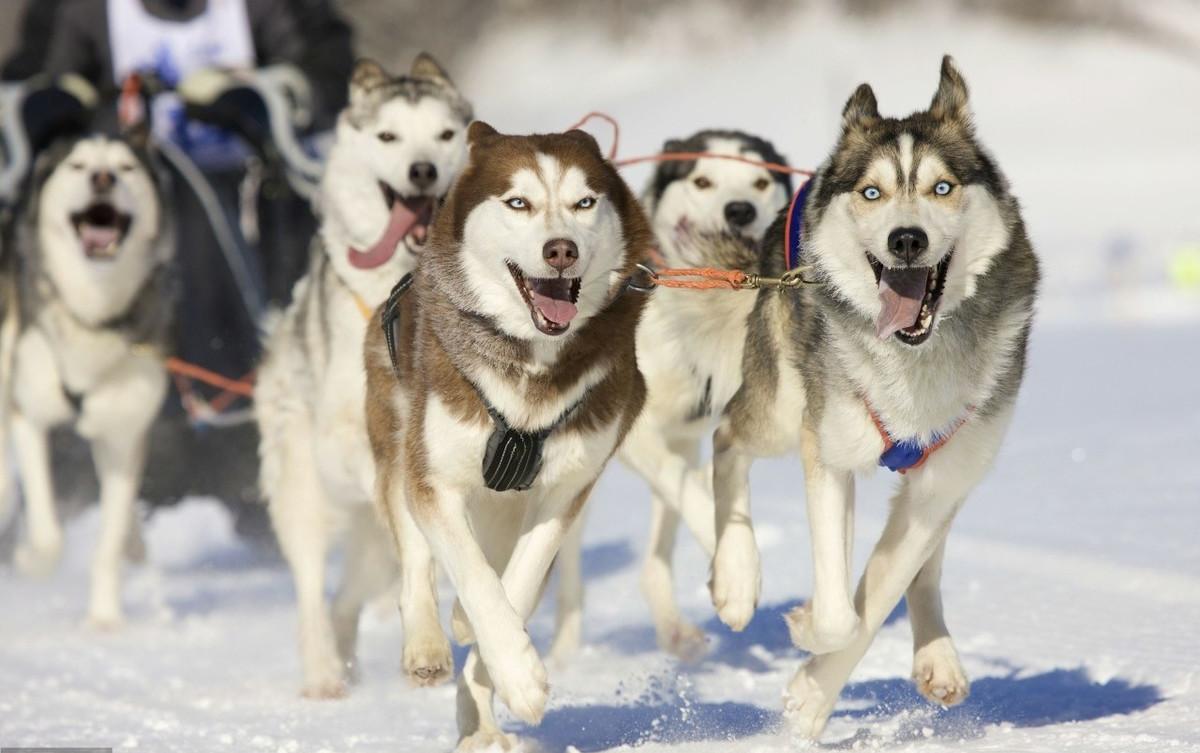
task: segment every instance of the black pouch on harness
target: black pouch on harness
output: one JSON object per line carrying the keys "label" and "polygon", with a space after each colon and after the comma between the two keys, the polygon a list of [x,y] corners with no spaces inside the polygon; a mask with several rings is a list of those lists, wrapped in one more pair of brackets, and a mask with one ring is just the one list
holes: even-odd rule
{"label": "black pouch on harness", "polygon": [[402,296],[406,293],[413,283],[413,273],[408,273],[394,286],[381,312],[381,323],[394,372],[399,376],[397,351],[399,314],[399,303]]}
{"label": "black pouch on harness", "polygon": [[496,491],[524,491],[532,486],[542,466],[542,451],[548,431],[529,432],[512,429],[503,418],[489,406],[489,412],[495,424],[495,428],[488,441],[482,465],[483,478],[487,488]]}

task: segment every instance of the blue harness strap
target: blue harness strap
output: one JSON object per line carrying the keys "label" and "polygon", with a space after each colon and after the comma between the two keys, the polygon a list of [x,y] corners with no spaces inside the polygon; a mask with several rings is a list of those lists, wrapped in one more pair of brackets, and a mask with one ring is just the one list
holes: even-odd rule
{"label": "blue harness strap", "polygon": [[791,270],[799,266],[804,209],[813,180],[809,179],[805,181],[793,196],[788,211],[786,232],[784,238],[784,258],[786,269]]}

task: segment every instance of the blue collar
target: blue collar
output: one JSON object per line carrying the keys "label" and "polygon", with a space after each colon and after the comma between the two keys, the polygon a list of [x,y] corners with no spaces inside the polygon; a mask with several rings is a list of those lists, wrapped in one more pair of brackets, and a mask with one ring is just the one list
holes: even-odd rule
{"label": "blue collar", "polygon": [[788,209],[784,252],[786,268],[790,270],[795,269],[800,265],[800,257],[804,210],[814,179],[808,178],[794,194]]}

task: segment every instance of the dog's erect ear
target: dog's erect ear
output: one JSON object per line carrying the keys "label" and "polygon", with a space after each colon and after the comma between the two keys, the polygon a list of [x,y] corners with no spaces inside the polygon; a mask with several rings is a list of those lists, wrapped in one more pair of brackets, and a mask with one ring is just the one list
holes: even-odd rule
{"label": "dog's erect ear", "polygon": [[150,127],[147,119],[143,119],[139,121],[122,127],[121,131],[121,135],[128,144],[137,152],[146,153],[150,151],[152,144],[152,136]]}
{"label": "dog's erect ear", "polygon": [[469,125],[467,132],[467,141],[469,146],[474,146],[483,140],[498,135],[498,131],[486,122],[477,120]]}
{"label": "dog's erect ear", "polygon": [[389,75],[381,65],[374,60],[362,59],[357,62],[351,76],[349,91],[349,101],[351,112],[356,120],[369,117],[373,104],[373,92],[388,81]]}
{"label": "dog's erect ear", "polygon": [[580,129],[573,129],[564,133],[565,136],[585,146],[599,158],[604,159],[598,143],[594,137],[589,133]]}
{"label": "dog's erect ear", "polygon": [[420,52],[415,58],[409,75],[415,77],[439,80],[452,85],[452,81],[449,75],[433,56],[426,52]]}
{"label": "dog's erect ear", "polygon": [[968,102],[968,91],[965,81],[950,55],[945,55],[942,61],[939,85],[930,106],[930,114],[937,119],[949,120],[970,121],[970,112]]}
{"label": "dog's erect ear", "polygon": [[845,129],[849,130],[869,124],[880,119],[877,101],[872,89],[869,84],[864,83],[859,85],[848,101],[843,111],[843,124]]}

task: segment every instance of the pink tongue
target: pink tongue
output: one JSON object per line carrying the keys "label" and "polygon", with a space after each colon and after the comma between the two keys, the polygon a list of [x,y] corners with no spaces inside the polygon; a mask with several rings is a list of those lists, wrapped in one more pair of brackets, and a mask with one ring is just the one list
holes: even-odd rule
{"label": "pink tongue", "polygon": [[395,253],[401,241],[418,220],[418,215],[409,210],[402,201],[397,200],[391,210],[388,223],[380,240],[363,252],[352,248],[348,249],[349,260],[352,266],[359,269],[373,269],[387,262]]}
{"label": "pink tongue", "polygon": [[95,226],[84,223],[79,226],[80,239],[83,244],[85,252],[90,255],[97,251],[105,252],[119,240],[119,230],[114,227]]}
{"label": "pink tongue", "polygon": [[570,322],[578,314],[577,306],[569,301],[553,298],[543,295],[535,290],[530,290],[531,298],[538,311],[547,319],[555,324],[564,325]]}
{"label": "pink tongue", "polygon": [[876,322],[877,337],[884,340],[899,330],[911,327],[916,324],[920,313],[930,270],[923,268],[895,269],[884,268],[879,283],[878,292],[882,307]]}

